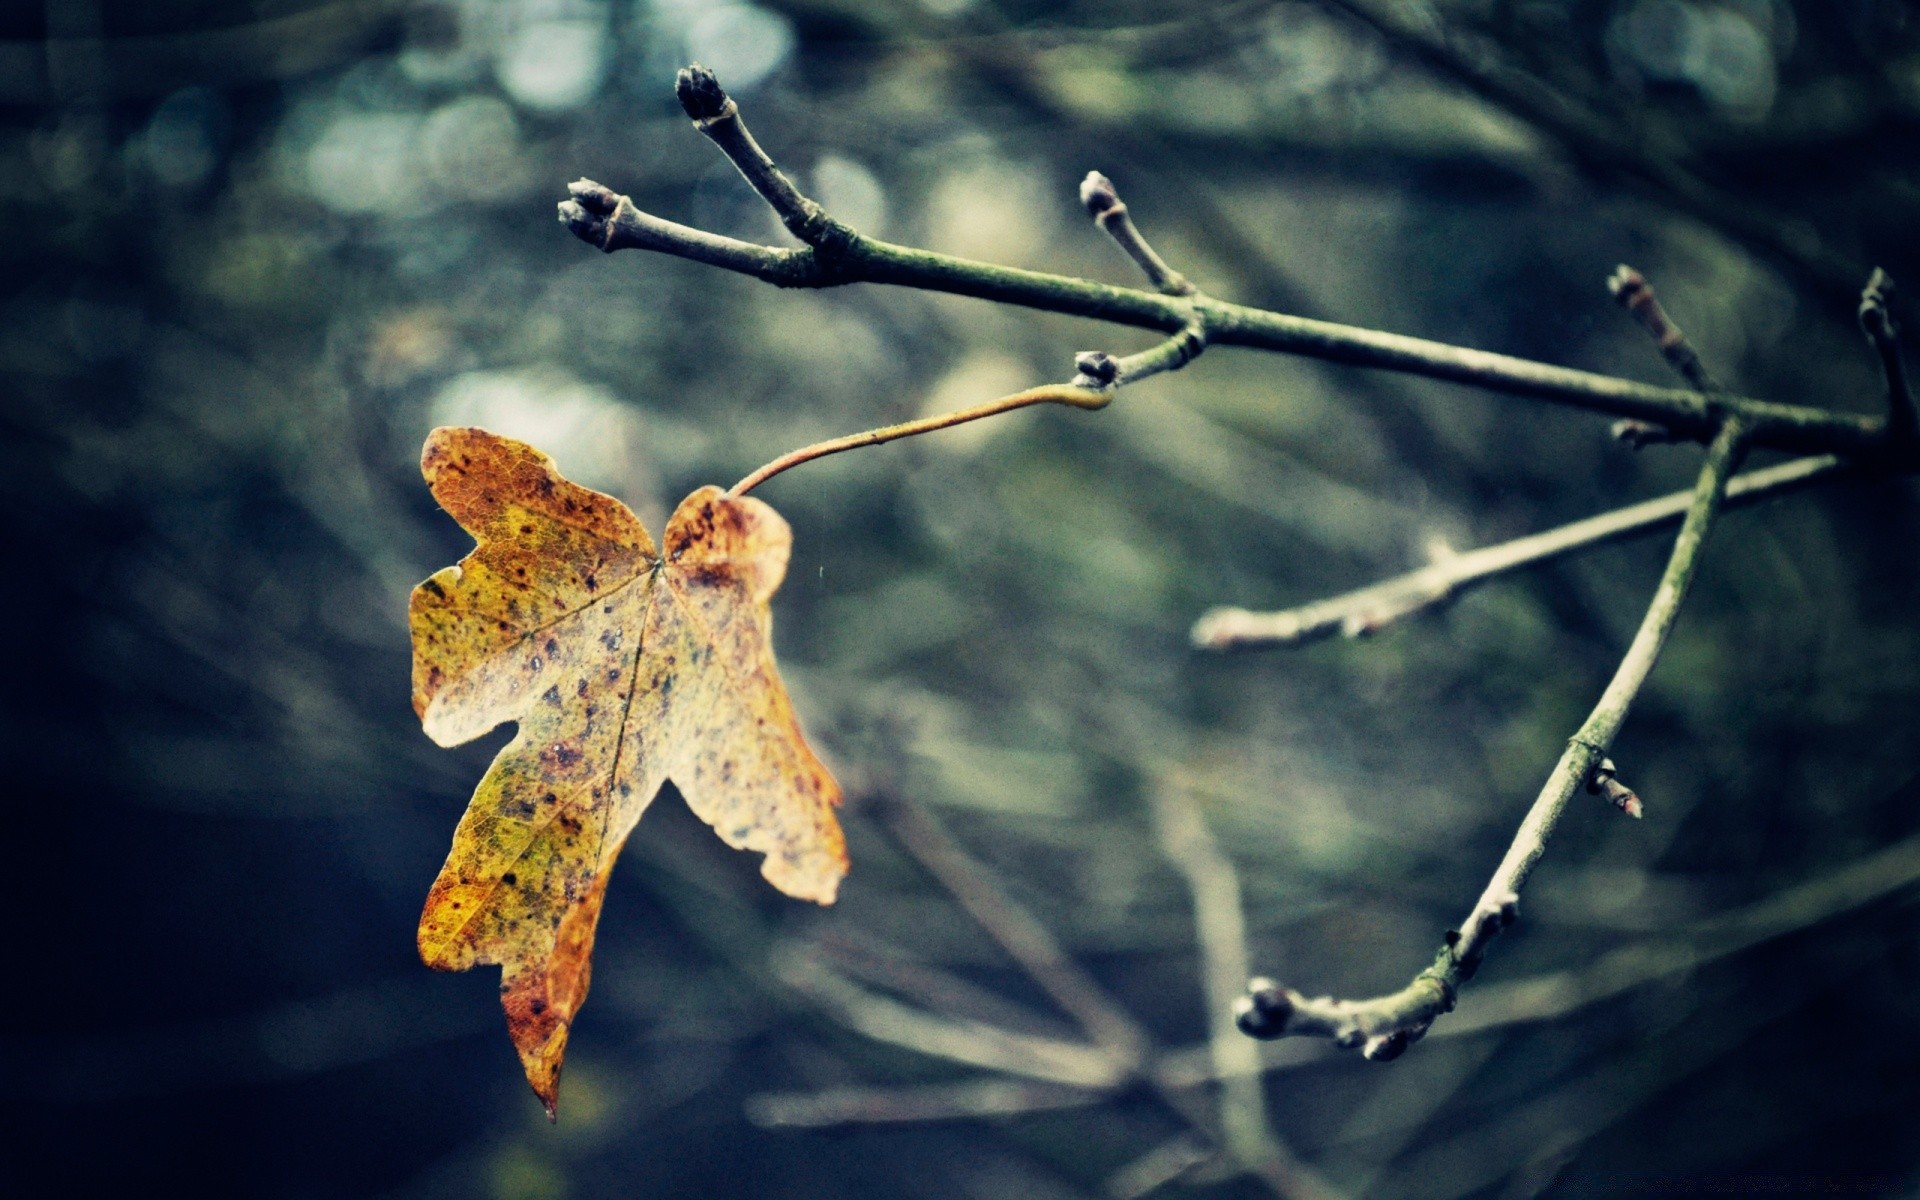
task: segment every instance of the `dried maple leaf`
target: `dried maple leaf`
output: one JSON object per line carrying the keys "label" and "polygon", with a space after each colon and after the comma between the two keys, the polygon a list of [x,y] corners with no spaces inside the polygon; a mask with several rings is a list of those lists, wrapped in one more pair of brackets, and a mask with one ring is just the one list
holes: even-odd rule
{"label": "dried maple leaf", "polygon": [[765,853],[764,877],[790,896],[831,904],[848,864],[834,809],[839,787],[804,740],[771,654],[769,600],[784,576],[792,538],[786,522],[765,503],[704,487],[683,501],[667,523],[660,552],[638,520],[621,502],[570,482],[534,447],[476,428],[439,428],[427,438],[421,467],[435,498],[478,542],[469,556],[417,586],[411,600],[414,705],[429,736],[444,747],[463,743],[513,719],[519,727],[478,786],[426,904],[417,936],[423,960],[441,970],[499,963],[508,1026],[529,1081],[552,1115],[569,1026],[588,988],[593,935],[611,867],[626,838],[666,779],[729,845]]}

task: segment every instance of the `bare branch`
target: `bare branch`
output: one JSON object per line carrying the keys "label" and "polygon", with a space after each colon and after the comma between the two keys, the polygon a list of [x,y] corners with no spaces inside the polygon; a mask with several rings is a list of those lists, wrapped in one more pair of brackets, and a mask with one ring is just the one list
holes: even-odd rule
{"label": "bare branch", "polygon": [[1858,314],[1861,326],[1881,359],[1887,385],[1890,412],[1886,432],[1887,440],[1898,449],[1911,448],[1920,438],[1920,408],[1910,386],[1898,341],[1899,327],[1892,313],[1893,280],[1881,269],[1875,268],[1863,293]]}
{"label": "bare branch", "polygon": [[[1693,503],[1693,491],[1670,494],[1508,542],[1450,556],[1403,575],[1349,593],[1291,609],[1264,613],[1229,606],[1208,611],[1195,624],[1190,638],[1198,648],[1220,650],[1301,645],[1338,633],[1351,637],[1370,634],[1407,617],[1444,606],[1468,590],[1498,577],[1570,554],[1650,532],[1676,523]],[[1846,462],[1831,456],[1813,456],[1736,476],[1727,487],[1726,506],[1742,506],[1850,473]]]}
{"label": "bare branch", "polygon": [[[1380,331],[1299,317],[1193,295],[1169,295],[973,261],[865,237],[825,215],[793,188],[745,133],[734,102],[706,84],[710,71],[692,91],[703,126],[807,246],[782,250],[717,237],[644,214],[625,197],[589,180],[571,186],[575,198],[560,205],[560,220],[584,240],[606,251],[635,248],[673,254],[791,287],[827,287],[864,282],[920,288],[1174,333],[1200,322],[1206,345],[1234,345],[1416,375],[1668,426],[1680,437],[1703,441],[1712,438],[1723,414],[1740,417],[1756,445],[1803,452],[1885,457],[1884,420],[1737,396],[1663,387]],[[1920,459],[1920,452],[1895,448],[1902,466]]]}
{"label": "bare branch", "polygon": [[1090,171],[1079,187],[1080,199],[1096,222],[1139,266],[1148,279],[1161,293],[1174,296],[1193,296],[1199,290],[1182,275],[1167,264],[1145,239],[1131,219],[1128,208],[1118,195],[1112,181],[1098,171]]}
{"label": "bare branch", "polygon": [[810,252],[761,246],[685,226],[640,211],[628,198],[592,181],[581,178],[568,186],[572,199],[559,203],[559,219],[577,236],[608,253],[629,248],[663,252],[784,285],[794,285],[816,266]]}
{"label": "bare branch", "polygon": [[1670,318],[1659,301],[1651,284],[1638,271],[1622,263],[1608,281],[1609,291],[1649,334],[1670,365],[1699,392],[1717,392],[1723,390],[1709,373],[1684,333]]}
{"label": "bare branch", "polygon": [[1547,841],[1573,794],[1592,779],[1666,642],[1700,563],[1704,542],[1724,499],[1729,477],[1744,447],[1744,430],[1737,419],[1728,419],[1709,449],[1669,562],[1638,631],[1594,710],[1569,742],[1498,867],[1459,931],[1450,932],[1433,963],[1398,992],[1365,1000],[1312,998],[1264,979],[1255,979],[1234,1009],[1242,1031],[1260,1039],[1296,1035],[1329,1037],[1342,1048],[1360,1047],[1370,1059],[1391,1060],[1426,1033],[1432,1022],[1455,1006],[1458,988],[1475,974],[1492,939],[1517,919],[1518,893],[1544,853]]}
{"label": "bare branch", "polygon": [[[1714,962],[1920,885],[1920,835],[1861,858],[1833,872],[1787,888],[1753,904],[1697,921],[1668,934],[1627,943],[1580,967],[1476,988],[1474,1005],[1431,1030],[1431,1037],[1458,1037],[1562,1018],[1660,978]],[[1167,1051],[1159,1075],[1166,1086],[1181,1088],[1198,1087],[1219,1077],[1208,1044]],[[1264,1046],[1260,1070],[1268,1073],[1310,1065],[1323,1059],[1304,1050],[1305,1042]]]}

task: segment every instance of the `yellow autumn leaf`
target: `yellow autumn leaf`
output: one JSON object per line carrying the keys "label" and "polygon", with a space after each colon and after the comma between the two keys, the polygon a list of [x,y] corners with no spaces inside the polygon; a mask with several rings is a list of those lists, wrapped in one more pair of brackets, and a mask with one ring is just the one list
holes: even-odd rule
{"label": "yellow autumn leaf", "polygon": [[444,747],[461,744],[511,720],[519,727],[478,786],[423,911],[417,938],[423,960],[440,970],[499,964],[508,1026],[529,1081],[552,1115],[569,1027],[587,991],[594,934],[609,873],[620,848],[664,782],[671,779],[693,810],[731,846],[765,853],[762,874],[789,896],[830,904],[847,867],[836,782],[805,741],[771,653],[769,601],[786,570],[792,537],[786,522],[765,503],[705,487],[686,497],[668,521],[659,551],[636,517],[619,501],[565,480],[545,453],[478,428],[438,428],[427,437],[421,469],[436,499],[477,541],[470,555],[420,584],[412,595],[413,701],[427,734]]}

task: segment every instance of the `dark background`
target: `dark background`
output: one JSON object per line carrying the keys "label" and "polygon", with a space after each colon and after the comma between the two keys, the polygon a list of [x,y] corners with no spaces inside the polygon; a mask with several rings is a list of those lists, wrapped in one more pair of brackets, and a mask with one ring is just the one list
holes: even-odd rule
{"label": "dark background", "polygon": [[[1697,449],[1621,449],[1598,417],[1436,384],[1225,350],[1091,414],[1041,411],[812,465],[763,489],[796,529],[777,642],[803,719],[848,786],[853,875],[830,911],[783,901],[666,793],[629,843],[602,920],[593,994],[573,1034],[559,1126],[548,1127],[511,1057],[488,970],[448,977],[417,963],[412,927],[466,797],[504,733],[453,752],[431,746],[408,710],[407,589],[467,546],[418,481],[418,445],[435,423],[478,423],[537,442],[573,477],[624,496],[654,530],[678,497],[805,442],[1065,377],[1074,350],[1145,346],[1141,333],[886,288],[796,294],[659,256],[594,254],[552,221],[565,181],[587,174],[669,218],[776,242],[770,217],[672,103],[672,70],[699,57],[735,91],[761,140],[837,213],[871,234],[995,261],[1131,283],[1130,266],[1073,201],[1085,170],[1105,170],[1164,254],[1218,296],[1666,383],[1663,363],[1601,286],[1618,260],[1646,271],[1711,366],[1747,394],[1876,413],[1886,400],[1852,310],[1869,267],[1920,281],[1920,13],[1886,0],[1461,0],[1411,7],[1413,36],[1386,36],[1338,4],[777,3],[554,0],[452,4],[50,0],[0,16],[0,482],[7,521],[9,906],[4,1062],[9,1189],[44,1195],[475,1196],[1101,1196],[1182,1127],[1145,1094],[1053,1114],[823,1131],[765,1128],[783,1095],[976,1079],[982,1072],[862,1034],[820,980],[1072,1036],[1036,990],[891,841],[857,796],[883,786],[931,811],[1167,1046],[1199,1048],[1208,1031],[1188,892],[1156,836],[1155,803],[1201,812],[1239,874],[1253,964],[1311,992],[1399,987],[1474,898],[1545,772],[1625,648],[1666,552],[1654,537],[1499,582],[1379,638],[1227,659],[1190,651],[1185,630],[1211,604],[1297,604],[1418,566],[1432,541],[1479,546],[1687,484]],[[1920,1183],[1920,948],[1912,883],[1920,874],[1920,509],[1908,480],[1843,485],[1726,516],[1678,633],[1614,751],[1648,819],[1578,803],[1454,1023],[1389,1067],[1302,1043],[1272,1049],[1264,1099],[1277,1136],[1354,1196],[1914,1194]],[[1174,1190],[1258,1196],[1257,1182],[1205,1163]],[[1543,993],[1572,1011],[1527,1019]]]}

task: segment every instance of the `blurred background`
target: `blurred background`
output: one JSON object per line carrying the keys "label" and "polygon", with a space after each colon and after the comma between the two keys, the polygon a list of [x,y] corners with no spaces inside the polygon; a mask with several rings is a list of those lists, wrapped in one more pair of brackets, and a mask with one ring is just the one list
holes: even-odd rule
{"label": "blurred background", "polygon": [[[877,286],[793,293],[658,255],[599,255],[553,221],[566,181],[589,175],[664,217],[774,243],[778,227],[671,99],[674,68],[705,61],[800,184],[863,232],[968,256],[1132,284],[1132,267],[1074,201],[1086,170],[1107,172],[1162,253],[1217,296],[1668,384],[1660,356],[1602,287],[1617,261],[1645,271],[1711,368],[1749,395],[1879,413],[1885,388],[1852,313],[1871,266],[1920,282],[1920,12],[1890,0],[1623,0],[1154,4],[999,0],[49,1],[0,16],[0,437],[15,657],[3,715],[20,829],[4,1062],[13,1185],[65,1195],[624,1197],[1916,1195],[1920,1090],[1920,490],[1912,480],[1838,485],[1725,517],[1674,640],[1613,753],[1648,818],[1577,803],[1462,1008],[1390,1067],[1311,1043],[1207,1042],[1247,965],[1312,993],[1363,995],[1404,984],[1474,899],[1552,761],[1616,665],[1666,556],[1658,536],[1501,581],[1376,638],[1231,658],[1191,651],[1186,630],[1206,607],[1297,605],[1421,565],[1433,544],[1477,547],[1689,484],[1696,448],[1622,449],[1594,416],[1422,381],[1222,349],[1100,412],[1035,411],[811,465],[762,489],[796,530],[776,641],[806,727],[848,785],[852,874],[835,909],[786,902],[664,792],[616,870],[555,1126],[546,1124],[506,1041],[493,969],[441,976],[418,964],[413,924],[471,789],[507,730],[454,752],[431,746],[408,708],[407,591],[469,546],[418,479],[419,444],[434,424],[476,423],[538,443],[575,479],[622,495],[655,531],[678,498],[802,443],[1065,378],[1077,349],[1138,350],[1143,333]],[[1005,921],[1031,918],[1160,1057],[1163,1093],[1117,1076],[941,878]]]}

